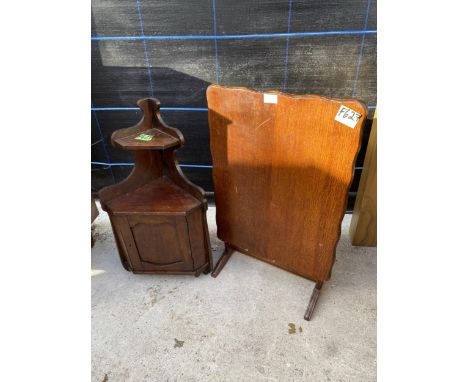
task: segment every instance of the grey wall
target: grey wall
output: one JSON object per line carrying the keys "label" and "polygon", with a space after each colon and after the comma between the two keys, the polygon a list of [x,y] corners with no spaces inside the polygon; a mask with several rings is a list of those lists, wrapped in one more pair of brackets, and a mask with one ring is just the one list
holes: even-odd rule
{"label": "grey wall", "polygon": [[[376,0],[269,0],[182,0],[168,1],[146,0],[131,1],[111,0],[92,0],[92,109],[91,113],[92,135],[92,191],[96,192],[102,187],[124,179],[131,170],[132,157],[129,152],[114,149],[110,144],[110,135],[115,130],[133,125],[141,118],[135,104],[138,99],[150,96],[160,99],[163,117],[167,123],[182,130],[187,142],[186,146],[178,151],[178,158],[187,176],[208,191],[212,191],[208,129],[205,92],[207,86],[212,83],[251,87],[262,90],[273,89],[292,93],[317,94],[335,97],[357,97],[369,106],[371,119],[376,103]],[[356,165],[355,178],[350,193],[348,208],[352,208],[361,172],[370,125],[368,120],[364,134],[364,143]]]}

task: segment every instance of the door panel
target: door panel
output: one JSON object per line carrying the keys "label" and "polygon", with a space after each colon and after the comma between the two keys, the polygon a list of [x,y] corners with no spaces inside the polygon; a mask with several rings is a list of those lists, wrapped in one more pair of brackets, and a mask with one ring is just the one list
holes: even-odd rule
{"label": "door panel", "polygon": [[143,270],[192,270],[193,266],[187,229],[187,224],[184,216],[129,216],[128,220],[130,228],[137,251],[136,251]]}

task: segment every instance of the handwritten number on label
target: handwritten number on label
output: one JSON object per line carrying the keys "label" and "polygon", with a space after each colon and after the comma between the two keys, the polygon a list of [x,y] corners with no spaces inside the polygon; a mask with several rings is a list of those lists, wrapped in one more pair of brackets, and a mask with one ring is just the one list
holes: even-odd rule
{"label": "handwritten number on label", "polygon": [[354,111],[350,109],[343,106],[340,108],[338,115],[356,122],[360,121],[359,120],[362,116]]}
{"label": "handwritten number on label", "polygon": [[363,117],[361,114],[343,105],[341,105],[335,117],[335,120],[349,127],[354,128],[359,120]]}

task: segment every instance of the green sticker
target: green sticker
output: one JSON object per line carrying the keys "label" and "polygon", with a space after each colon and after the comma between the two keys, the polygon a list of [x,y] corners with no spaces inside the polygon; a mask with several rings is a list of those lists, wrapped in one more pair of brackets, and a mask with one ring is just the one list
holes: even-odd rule
{"label": "green sticker", "polygon": [[135,140],[147,141],[151,141],[154,135],[145,134],[141,134],[136,137],[135,136]]}

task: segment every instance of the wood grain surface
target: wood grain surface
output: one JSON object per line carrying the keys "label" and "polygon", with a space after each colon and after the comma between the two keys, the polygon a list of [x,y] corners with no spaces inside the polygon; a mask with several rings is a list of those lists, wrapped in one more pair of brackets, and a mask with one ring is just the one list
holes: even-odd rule
{"label": "wood grain surface", "polygon": [[153,149],[163,149],[178,145],[180,144],[179,140],[167,134],[156,129],[149,129],[144,132],[145,134],[153,136],[150,141],[135,140],[140,134],[140,132],[134,133],[114,140],[115,146],[122,149],[132,150]]}
{"label": "wood grain surface", "polygon": [[[277,92],[268,92],[277,96],[277,103],[264,103],[264,93],[244,88],[233,88],[211,85],[207,91],[215,199],[217,210],[218,237],[230,246],[240,251],[312,280],[324,281],[329,279],[346,204],[347,194],[353,175],[354,164],[361,140],[362,125],[367,115],[367,107],[355,99],[330,99],[318,96],[294,96]],[[342,104],[363,115],[355,127],[351,128],[335,120],[335,116]]]}
{"label": "wood grain surface", "polygon": [[352,218],[350,226],[350,235],[353,246],[377,246],[377,110],[374,117],[364,163],[364,167],[359,186]]}
{"label": "wood grain surface", "polygon": [[171,213],[169,214],[179,213],[184,214],[201,205],[202,202],[197,199],[189,193],[176,185],[173,181],[165,177],[161,177],[150,182],[134,190],[133,192],[122,195],[108,202],[107,204],[114,214],[128,214],[141,213],[164,214]]}

